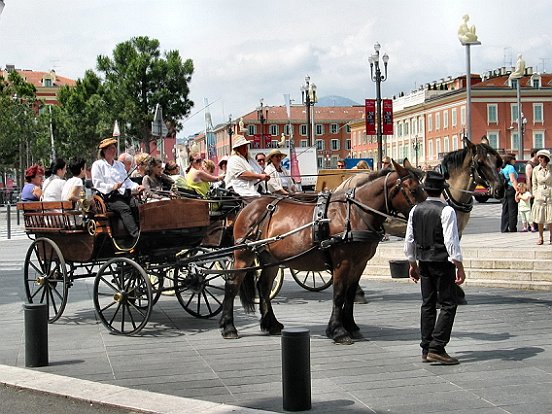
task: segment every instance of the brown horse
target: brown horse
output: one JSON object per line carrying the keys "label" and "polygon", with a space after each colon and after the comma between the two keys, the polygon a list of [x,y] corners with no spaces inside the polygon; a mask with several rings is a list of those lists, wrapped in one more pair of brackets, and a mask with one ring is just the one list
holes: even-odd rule
{"label": "brown horse", "polygon": [[444,195],[448,203],[456,210],[460,236],[468,223],[473,204],[473,195],[476,185],[480,184],[490,189],[491,196],[498,199],[503,198],[504,192],[503,183],[499,176],[498,170],[502,165],[502,158],[493,148],[488,145],[485,139],[479,144],[474,144],[465,136],[463,149],[447,153],[444,157],[440,166],[441,171],[445,177],[449,186]]}
{"label": "brown horse", "polygon": [[[416,175],[394,162],[395,171],[385,170],[370,174],[360,174],[355,188],[348,190],[339,190],[330,195],[325,216],[330,220],[325,224],[311,225],[315,217],[323,217],[314,204],[298,202],[288,198],[261,197],[248,204],[237,217],[234,228],[234,239],[236,243],[252,242],[278,236],[284,236],[272,243],[262,243],[255,247],[239,249],[234,252],[234,270],[250,267],[257,256],[263,266],[257,285],[260,301],[261,329],[271,334],[279,334],[284,326],[274,316],[269,296],[270,288],[278,270],[277,264],[282,263],[296,270],[333,270],[333,308],[326,332],[327,336],[342,344],[350,344],[359,333],[353,314],[354,297],[358,282],[367,263],[374,255],[383,234],[382,224],[387,216],[400,215],[407,217],[412,206],[427,197]],[[244,309],[254,311],[253,298],[255,289],[252,272],[246,270],[237,272],[226,282],[222,316],[220,322],[223,337],[229,339],[239,338],[233,320],[233,305],[235,297],[239,291]]]}

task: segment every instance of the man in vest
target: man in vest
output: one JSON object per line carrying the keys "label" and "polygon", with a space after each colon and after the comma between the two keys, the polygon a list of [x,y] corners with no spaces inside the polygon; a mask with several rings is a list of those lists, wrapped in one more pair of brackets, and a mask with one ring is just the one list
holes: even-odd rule
{"label": "man in vest", "polygon": [[[442,174],[434,171],[428,171],[424,183],[428,198],[410,211],[406,233],[404,251],[410,264],[409,277],[415,282],[421,279],[422,304],[421,309],[421,345],[423,362],[435,362],[448,365],[459,364],[459,360],[446,354],[445,346],[449,343],[457,307],[456,285],[461,285],[465,279],[458,233],[456,213],[453,209],[440,199],[441,193],[447,185]],[[437,317],[437,304],[441,306]]]}

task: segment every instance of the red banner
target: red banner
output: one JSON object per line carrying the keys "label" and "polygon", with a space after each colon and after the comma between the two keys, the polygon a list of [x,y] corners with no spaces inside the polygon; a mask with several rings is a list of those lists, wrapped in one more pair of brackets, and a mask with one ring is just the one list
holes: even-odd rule
{"label": "red banner", "polygon": [[375,99],[365,99],[365,108],[366,130],[366,135],[376,135],[376,108]]}
{"label": "red banner", "polygon": [[382,112],[383,128],[382,126],[383,131],[383,135],[393,135],[393,107],[391,99],[384,99],[383,102]]}

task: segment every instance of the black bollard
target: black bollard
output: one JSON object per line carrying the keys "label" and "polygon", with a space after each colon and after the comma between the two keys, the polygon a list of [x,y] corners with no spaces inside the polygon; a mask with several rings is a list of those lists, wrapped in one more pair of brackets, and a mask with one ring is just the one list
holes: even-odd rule
{"label": "black bollard", "polygon": [[11,206],[8,202],[7,207],[7,239],[11,239]]}
{"label": "black bollard", "polygon": [[24,303],[25,327],[25,367],[39,367],[48,365],[48,307],[47,303]]}
{"label": "black bollard", "polygon": [[311,382],[310,359],[310,334],[308,329],[300,328],[282,329],[282,374],[283,396],[283,409],[287,411],[303,411],[311,409]]}

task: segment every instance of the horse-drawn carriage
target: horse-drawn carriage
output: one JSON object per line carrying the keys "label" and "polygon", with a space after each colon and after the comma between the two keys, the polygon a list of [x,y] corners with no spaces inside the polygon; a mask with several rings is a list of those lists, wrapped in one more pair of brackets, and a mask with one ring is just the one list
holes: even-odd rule
{"label": "horse-drawn carriage", "polygon": [[214,220],[210,217],[208,204],[200,200],[189,198],[165,200],[139,205],[140,233],[138,240],[130,240],[119,220],[107,210],[101,197],[95,196],[90,211],[83,211],[69,201],[19,203],[17,208],[23,211],[26,232],[35,239],[28,250],[24,265],[24,282],[28,302],[48,303],[50,323],[56,320],[62,315],[67,302],[69,289],[77,279],[94,277],[93,299],[96,311],[103,324],[113,332],[128,334],[138,333],[147,323],[153,306],[164,291],[172,290],[185,310],[196,317],[207,318],[215,315],[220,311],[224,289],[223,273],[202,273],[201,270],[228,268],[230,253],[212,259],[208,254],[213,250],[207,247],[215,237],[208,231],[226,220],[223,215]]}

